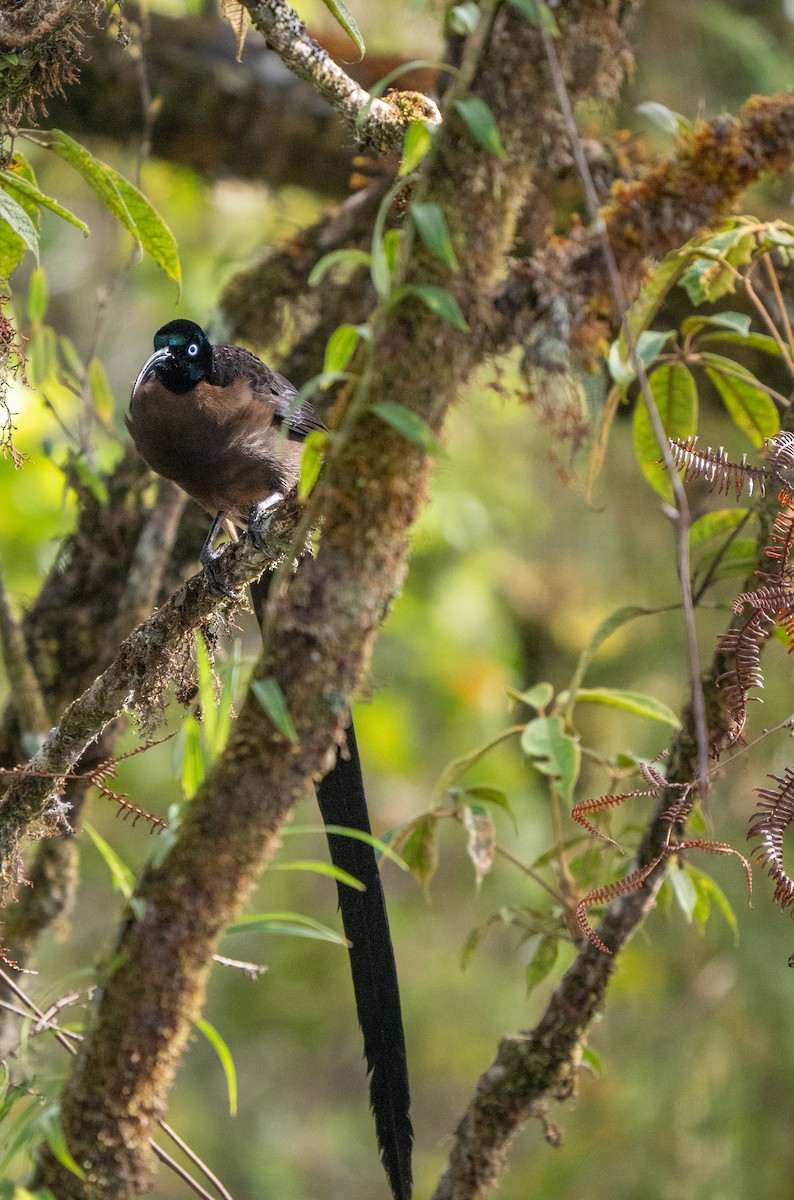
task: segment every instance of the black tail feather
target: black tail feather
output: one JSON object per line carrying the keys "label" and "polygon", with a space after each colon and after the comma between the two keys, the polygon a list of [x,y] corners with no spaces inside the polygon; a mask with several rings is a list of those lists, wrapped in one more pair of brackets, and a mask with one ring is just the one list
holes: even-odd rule
{"label": "black tail feather", "polygon": [[[369,844],[345,835],[327,834],[332,862],[365,885],[363,893],[345,884],[338,883],[339,905],[346,937],[351,944],[350,961],[358,1019],[362,1031],[370,1085],[370,1100],[382,1160],[395,1200],[410,1200],[412,1192],[411,1156],[413,1139],[406,1054],[397,974],[381,880],[374,850]],[[318,800],[324,823],[371,832],[355,735],[352,725],[347,730],[347,751],[339,753],[336,764],[318,786]],[[253,605],[260,623],[271,575],[267,572],[251,586]]]}
{"label": "black tail feather", "polygon": [[[363,1032],[365,1057],[371,1074],[370,1097],[381,1156],[395,1200],[410,1200],[412,1188],[411,1156],[413,1132],[409,1114],[410,1100],[405,1046],[397,974],[383,891],[375,852],[371,845],[347,835],[327,834],[332,862],[362,882],[367,890],[360,892],[343,883],[338,883],[339,902],[345,934],[351,944],[350,961],[359,1023]],[[347,754],[340,752],[335,766],[319,785],[318,800],[325,825],[343,825],[369,833],[370,827],[353,724],[347,729]]]}

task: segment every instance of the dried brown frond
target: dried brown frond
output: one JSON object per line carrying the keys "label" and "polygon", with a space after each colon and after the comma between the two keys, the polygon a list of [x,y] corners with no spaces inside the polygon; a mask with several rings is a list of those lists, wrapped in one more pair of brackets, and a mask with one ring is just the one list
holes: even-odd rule
{"label": "dried brown frond", "polygon": [[[781,499],[783,506],[776,518],[770,536],[770,543],[765,550],[765,556],[783,564],[788,562],[794,542],[794,509],[790,505],[790,496],[786,499]],[[781,498],[785,494],[781,493]]]}
{"label": "dried brown frond", "polygon": [[576,909],[576,918],[583,935],[599,949],[608,955],[613,953],[598,936],[587,920],[586,913],[591,906],[608,903],[617,897],[629,895],[638,891],[648,877],[665,856],[663,854],[644,867],[638,868],[620,880],[592,891],[579,902]]}
{"label": "dried brown frond", "polygon": [[760,610],[777,619],[782,612],[788,608],[792,600],[792,594],[790,589],[784,582],[760,587],[752,591],[740,593],[734,600],[732,606],[735,613],[740,613],[745,606]]}
{"label": "dried brown frond", "polygon": [[733,665],[716,679],[716,685],[723,690],[723,701],[726,709],[736,723],[744,721],[750,688],[763,688],[763,677],[760,664],[760,651],[763,644],[768,638],[775,623],[775,619],[761,609],[757,609],[744,625],[730,629],[721,635],[717,644],[717,653],[733,660]]}
{"label": "dried brown frond", "polygon": [[682,441],[669,439],[672,457],[677,468],[681,470],[684,483],[703,478],[710,486],[710,490],[726,495],[733,491],[737,499],[745,488],[751,497],[757,488],[760,497],[765,495],[767,481],[775,477],[771,471],[765,468],[748,465],[744,453],[739,463],[732,462],[723,446],[713,450],[710,446],[704,451],[697,449],[697,435]]}
{"label": "dried brown frond", "polygon": [[701,839],[690,839],[669,846],[667,853],[669,855],[681,853],[695,849],[701,850],[705,852],[724,856],[729,855],[737,857],[741,862],[745,870],[748,886],[749,902],[752,907],[752,868],[746,857],[733,847],[726,843],[717,842]]}
{"label": "dried brown frond", "polygon": [[659,819],[664,822],[674,825],[683,825],[691,814],[693,806],[693,801],[691,797],[691,785],[677,785],[685,787],[685,794],[670,804],[666,810],[661,814]]}
{"label": "dried brown frond", "polygon": [[639,764],[639,770],[645,780],[654,785],[657,789],[667,787],[667,781],[664,775],[655,767],[651,761],[643,760]]}
{"label": "dried brown frond", "polygon": [[593,835],[606,841],[620,850],[620,846],[613,838],[597,829],[588,818],[588,816],[619,806],[630,798],[641,797],[647,798],[657,795],[656,790],[638,790],[629,791],[619,794],[607,794],[597,798],[577,802],[570,813],[573,818]]}
{"label": "dried brown frond", "polygon": [[770,472],[784,480],[788,474],[794,472],[794,433],[782,429],[773,438],[767,439],[766,444],[769,451],[768,463]]}
{"label": "dried brown frond", "polygon": [[756,789],[759,798],[748,832],[748,840],[760,838],[760,843],[754,847],[752,852],[757,862],[765,868],[768,874],[775,882],[774,900],[783,910],[794,905],[794,882],[785,869],[783,858],[783,840],[785,832],[794,819],[794,770],[787,767],[783,777],[769,775],[779,786],[775,789]]}

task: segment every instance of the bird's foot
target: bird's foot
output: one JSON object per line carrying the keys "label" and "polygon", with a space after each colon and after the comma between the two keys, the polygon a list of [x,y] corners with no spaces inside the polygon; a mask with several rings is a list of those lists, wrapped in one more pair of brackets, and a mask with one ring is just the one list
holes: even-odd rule
{"label": "bird's foot", "polygon": [[200,559],[206,581],[211,592],[217,596],[224,596],[230,599],[239,600],[240,594],[229,588],[224,581],[221,563],[223,550],[202,552]]}
{"label": "bird's foot", "polygon": [[247,531],[248,536],[255,548],[272,559],[277,558],[278,554],[273,553],[269,544],[267,536],[276,507],[285,499],[281,493],[273,493],[269,498],[254,505],[248,520]]}

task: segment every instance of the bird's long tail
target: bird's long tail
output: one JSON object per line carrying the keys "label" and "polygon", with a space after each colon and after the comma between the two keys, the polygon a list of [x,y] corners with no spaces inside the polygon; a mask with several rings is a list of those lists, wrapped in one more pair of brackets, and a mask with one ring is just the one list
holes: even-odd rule
{"label": "bird's long tail", "polygon": [[[349,835],[327,833],[332,862],[365,885],[363,893],[340,881],[337,885],[344,932],[350,944],[350,961],[359,1023],[363,1034],[365,1055],[371,1076],[370,1098],[382,1160],[396,1200],[409,1200],[412,1188],[411,1156],[413,1133],[409,1112],[410,1100],[405,1046],[397,974],[383,891],[374,847]],[[319,785],[318,800],[325,826],[341,826],[369,833],[370,827],[353,724],[347,730],[347,753],[340,751],[335,766]]]}
{"label": "bird's long tail", "polygon": [[[363,893],[339,881],[338,894],[344,932],[350,944],[350,962],[358,1019],[362,1031],[370,1084],[370,1099],[381,1157],[395,1200],[410,1200],[412,1192],[411,1158],[413,1138],[406,1053],[397,973],[383,891],[375,851],[371,845],[353,836],[328,832],[328,840],[332,863],[358,880],[366,887]],[[346,734],[347,747],[338,754],[335,765],[318,786],[318,800],[324,824],[371,833],[355,733],[351,722]],[[260,623],[269,584],[269,571],[251,587],[253,606]]]}

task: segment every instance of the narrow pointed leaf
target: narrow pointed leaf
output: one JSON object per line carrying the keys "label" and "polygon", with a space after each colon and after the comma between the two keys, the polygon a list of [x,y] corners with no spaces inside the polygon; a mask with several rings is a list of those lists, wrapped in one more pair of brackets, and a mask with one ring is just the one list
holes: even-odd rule
{"label": "narrow pointed leaf", "polygon": [[433,432],[422,417],[396,402],[384,401],[372,406],[372,411],[384,421],[403,436],[421,447],[427,452],[436,455],[443,453],[442,449],[438,443]]}
{"label": "narrow pointed leaf", "polygon": [[6,224],[13,235],[23,243],[26,248],[32,251],[38,264],[39,254],[39,243],[38,234],[32,219],[18,201],[13,198],[6,190],[0,189],[0,219]]}
{"label": "narrow pointed leaf", "polygon": [[251,689],[265,712],[279,731],[292,743],[298,743],[297,734],[282,691],[280,686],[275,678],[270,677],[263,679],[256,679],[251,681]]}
{"label": "narrow pointed leaf", "polygon": [[365,44],[357,24],[343,0],[322,0],[343,30],[354,43],[359,54],[359,62],[365,53]]}
{"label": "narrow pointed leaf", "polygon": [[196,1027],[204,1036],[216,1052],[224,1073],[227,1087],[230,1115],[235,1116],[237,1112],[237,1080],[235,1064],[231,1053],[225,1041],[215,1027],[204,1018],[198,1018],[195,1023]]}
{"label": "narrow pointed leaf", "polygon": [[472,135],[483,147],[501,160],[506,160],[508,156],[502,141],[500,133],[493,115],[490,109],[484,101],[475,97],[470,97],[456,102],[455,107]]}
{"label": "narrow pointed leaf", "polygon": [[0,173],[0,180],[12,187],[27,197],[40,207],[46,208],[80,230],[84,236],[89,236],[89,228],[87,224],[57,201],[43,193],[36,185],[23,177],[18,173],[3,169]]}
{"label": "narrow pointed leaf", "polygon": [[136,236],[148,254],[181,289],[181,268],[177,243],[171,231],[163,219],[142,192],[116,171],[108,167],[107,171],[134,223]]}
{"label": "narrow pointed leaf", "polygon": [[452,243],[443,211],[437,203],[415,203],[410,210],[413,221],[427,247],[443,262],[454,271],[460,268]]}

